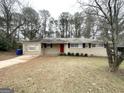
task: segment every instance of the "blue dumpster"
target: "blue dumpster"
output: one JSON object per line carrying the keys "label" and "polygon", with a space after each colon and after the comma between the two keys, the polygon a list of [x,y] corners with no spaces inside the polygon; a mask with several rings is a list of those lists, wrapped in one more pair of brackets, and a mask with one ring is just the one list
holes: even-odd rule
{"label": "blue dumpster", "polygon": [[22,55],[23,53],[22,54],[22,49],[16,49],[16,55]]}

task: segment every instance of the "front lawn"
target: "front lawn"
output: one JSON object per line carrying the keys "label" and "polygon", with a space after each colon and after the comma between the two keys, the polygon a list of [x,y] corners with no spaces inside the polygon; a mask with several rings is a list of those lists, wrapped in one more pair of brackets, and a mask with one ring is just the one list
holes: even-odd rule
{"label": "front lawn", "polygon": [[124,64],[121,65],[121,70],[117,73],[112,73],[108,72],[108,67],[107,60],[106,58],[94,57],[89,58],[89,57],[64,57],[59,56],[61,57],[39,57],[30,61],[26,63],[13,66],[5,69],[1,69],[0,72],[0,87],[7,87],[14,88],[15,92],[16,93],[124,93]]}

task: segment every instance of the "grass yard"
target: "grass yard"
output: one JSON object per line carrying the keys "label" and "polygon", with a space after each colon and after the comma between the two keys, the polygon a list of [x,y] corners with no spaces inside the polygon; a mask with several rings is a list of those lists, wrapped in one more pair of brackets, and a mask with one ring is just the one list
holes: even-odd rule
{"label": "grass yard", "polygon": [[0,61],[10,59],[16,57],[15,51],[5,52],[0,51]]}
{"label": "grass yard", "polygon": [[81,57],[39,57],[35,59],[34,59],[29,62],[22,64],[16,65],[5,69],[1,69],[0,72],[0,87],[7,87],[14,88],[15,92],[16,93],[124,93],[124,64],[122,64],[119,72],[115,74],[116,73],[111,73],[107,71],[107,66],[108,66],[106,58],[95,58]]}

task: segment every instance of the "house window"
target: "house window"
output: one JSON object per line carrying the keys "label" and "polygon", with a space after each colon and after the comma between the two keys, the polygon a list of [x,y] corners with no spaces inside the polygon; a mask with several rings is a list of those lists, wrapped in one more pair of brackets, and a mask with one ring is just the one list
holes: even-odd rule
{"label": "house window", "polygon": [[36,47],[30,47],[27,49],[31,51],[36,50]]}
{"label": "house window", "polygon": [[44,44],[44,48],[52,48],[52,44]]}
{"label": "house window", "polygon": [[89,43],[85,43],[85,47],[89,48]]}
{"label": "house window", "polygon": [[79,45],[77,44],[70,44],[70,47],[74,48],[78,48]]}
{"label": "house window", "polygon": [[104,47],[104,44],[97,44],[96,47]]}
{"label": "house window", "polygon": [[96,47],[96,44],[92,44],[92,47]]}
{"label": "house window", "polygon": [[37,51],[38,49],[38,45],[28,45],[27,47],[27,51]]}
{"label": "house window", "polygon": [[90,48],[92,47],[92,44],[90,43],[84,43],[82,44],[70,44],[70,47],[75,48],[87,48],[85,47]]}
{"label": "house window", "polygon": [[82,44],[78,44],[78,48],[82,48]]}
{"label": "house window", "polygon": [[99,44],[99,47],[104,47],[104,44]]}

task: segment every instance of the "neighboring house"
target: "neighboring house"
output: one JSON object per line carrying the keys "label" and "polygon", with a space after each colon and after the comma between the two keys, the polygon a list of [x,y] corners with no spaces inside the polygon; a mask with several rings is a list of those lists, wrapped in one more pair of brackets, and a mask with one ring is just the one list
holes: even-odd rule
{"label": "neighboring house", "polygon": [[46,38],[46,39],[31,41],[24,41],[23,44],[23,53],[26,54],[33,54],[48,55],[57,55],[65,53],[67,54],[68,53],[72,53],[76,54],[77,53],[81,54],[81,53],[90,55],[99,56],[107,56],[106,49],[104,47],[104,43],[102,41],[90,39],[80,38],[57,38],[49,39],[51,38]]}

